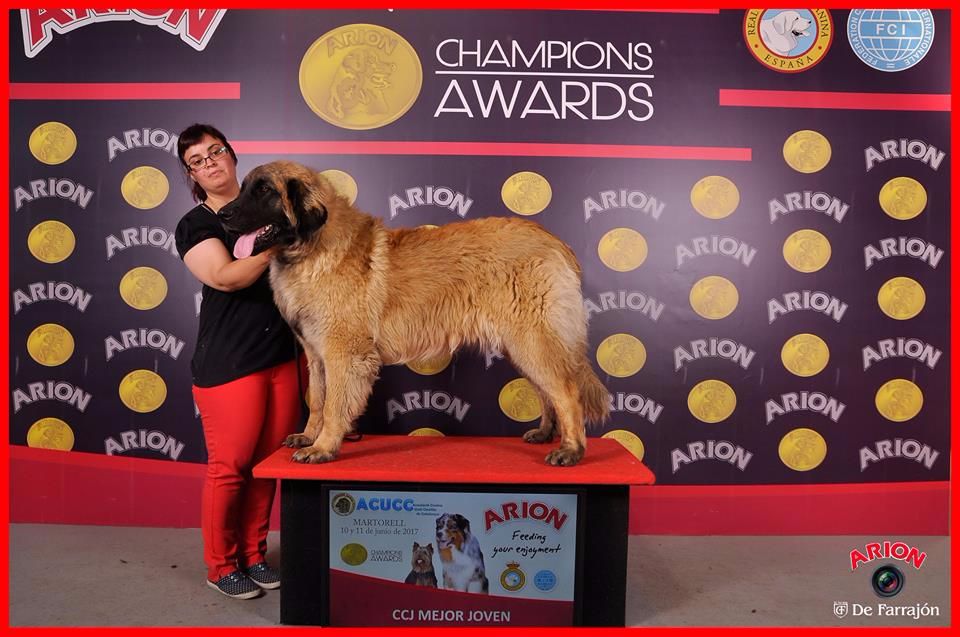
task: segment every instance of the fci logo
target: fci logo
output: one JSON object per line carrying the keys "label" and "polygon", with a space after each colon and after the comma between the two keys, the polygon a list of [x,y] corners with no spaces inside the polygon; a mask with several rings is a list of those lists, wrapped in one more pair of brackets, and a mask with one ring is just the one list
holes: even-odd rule
{"label": "fci logo", "polygon": [[842,618],[847,615],[849,610],[849,606],[848,602],[844,601],[834,601],[834,613],[838,618]]}

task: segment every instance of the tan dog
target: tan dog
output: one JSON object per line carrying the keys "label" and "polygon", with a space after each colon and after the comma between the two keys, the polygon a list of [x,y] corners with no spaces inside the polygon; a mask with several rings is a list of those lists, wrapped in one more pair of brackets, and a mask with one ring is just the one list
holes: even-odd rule
{"label": "tan dog", "polygon": [[517,218],[489,217],[435,228],[389,229],[377,218],[357,210],[315,171],[291,162],[276,162],[255,168],[244,180],[239,197],[220,212],[231,231],[247,234],[239,239],[234,252],[239,258],[272,245],[281,246],[269,269],[277,306],[302,343],[310,368],[309,404],[311,412],[303,434],[291,435],[284,444],[299,448],[292,458],[302,463],[331,461],[364,408],[381,365],[414,362],[449,353],[464,345],[502,351],[539,391],[544,416],[539,427],[523,434],[526,441],[540,443],[552,440],[555,424],[560,428],[560,446],[545,457],[552,465],[573,465],[583,457],[586,443],[584,422],[600,422],[608,416],[608,394],[586,359],[586,315],[580,289],[580,266],[568,246],[534,222]]}

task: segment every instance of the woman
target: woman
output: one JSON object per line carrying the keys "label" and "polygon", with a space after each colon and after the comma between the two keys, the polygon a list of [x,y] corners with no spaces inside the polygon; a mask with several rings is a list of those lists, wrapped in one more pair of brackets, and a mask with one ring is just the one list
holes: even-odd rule
{"label": "woman", "polygon": [[279,575],[265,560],[269,518],[276,486],[274,480],[252,479],[252,467],[275,450],[297,426],[300,406],[294,337],[274,303],[267,274],[271,251],[236,260],[231,255],[237,238],[223,228],[217,213],[240,193],[236,172],[237,156],[224,135],[212,126],[196,123],[179,134],[178,156],[192,184],[193,197],[200,203],[181,219],[176,230],[176,248],[190,271],[203,285],[197,344],[191,364],[194,397],[200,412],[209,462],[203,489],[201,522],[208,585],[233,598],[249,599],[280,585]]}

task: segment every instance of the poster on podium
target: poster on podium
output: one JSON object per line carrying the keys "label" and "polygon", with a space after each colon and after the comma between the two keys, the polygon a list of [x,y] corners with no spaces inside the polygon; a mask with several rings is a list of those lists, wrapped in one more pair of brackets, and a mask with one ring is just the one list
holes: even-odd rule
{"label": "poster on podium", "polygon": [[386,625],[569,625],[573,624],[577,555],[577,493],[474,493],[350,490],[330,491],[329,563],[330,624],[335,626]]}

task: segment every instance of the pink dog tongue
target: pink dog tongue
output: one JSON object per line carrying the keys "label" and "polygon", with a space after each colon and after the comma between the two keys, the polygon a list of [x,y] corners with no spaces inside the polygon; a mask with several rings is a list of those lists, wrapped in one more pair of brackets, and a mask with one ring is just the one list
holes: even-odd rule
{"label": "pink dog tongue", "polygon": [[239,259],[248,257],[252,254],[257,235],[260,230],[257,230],[241,236],[236,243],[233,252],[235,258]]}

